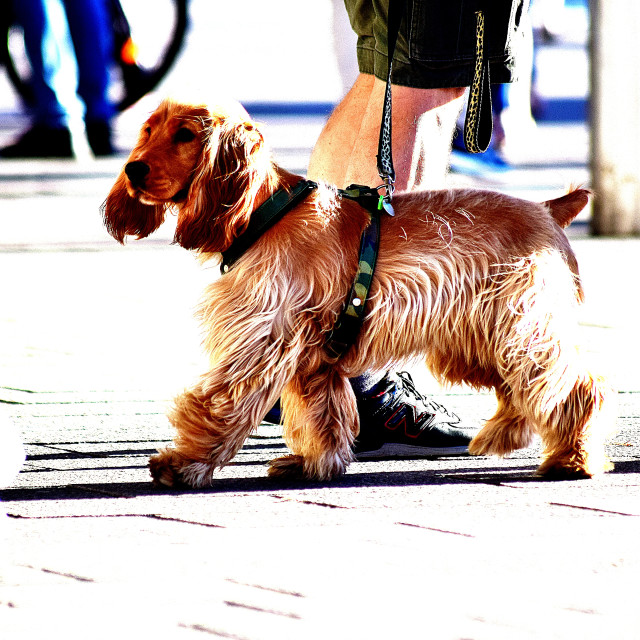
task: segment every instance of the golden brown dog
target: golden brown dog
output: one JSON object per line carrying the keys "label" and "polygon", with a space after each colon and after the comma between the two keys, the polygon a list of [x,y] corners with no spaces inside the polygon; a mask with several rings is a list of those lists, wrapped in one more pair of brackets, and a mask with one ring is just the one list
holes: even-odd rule
{"label": "golden brown dog", "polygon": [[[355,345],[342,357],[331,356],[325,346],[350,289],[357,266],[360,238],[371,214],[333,188],[323,184],[253,244],[227,273],[208,287],[200,311],[212,367],[193,387],[178,397],[169,418],[178,432],[173,447],[162,450],[149,463],[156,483],[206,486],[217,468],[228,463],[280,396],[283,404],[285,438],[293,454],[272,461],[269,474],[327,480],[343,473],[353,457],[352,445],[360,430],[356,401],[348,378],[420,356],[440,380],[496,390],[499,409],[470,444],[470,453],[503,455],[529,444],[536,433],[544,444],[544,458],[538,473],[551,477],[588,477],[611,468],[604,452],[604,439],[612,424],[608,388],[582,365],[576,342],[575,310],[583,295],[576,260],[563,230],[587,203],[589,192],[579,189],[553,201],[534,203],[491,192],[464,190],[405,193],[394,197],[395,217],[382,216],[379,254],[365,320]],[[167,209],[178,213],[175,242],[207,259],[216,259],[244,230],[254,209],[279,189],[289,190],[301,179],[275,165],[257,127],[243,114],[166,100],[149,118],[127,163],[105,202],[104,219],[109,232],[122,243],[127,235],[146,237],[162,223]]]}

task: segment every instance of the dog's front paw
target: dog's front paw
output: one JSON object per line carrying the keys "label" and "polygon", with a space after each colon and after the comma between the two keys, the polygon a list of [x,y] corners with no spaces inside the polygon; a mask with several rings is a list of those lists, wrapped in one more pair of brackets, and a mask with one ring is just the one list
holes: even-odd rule
{"label": "dog's front paw", "polygon": [[203,488],[211,484],[215,466],[209,462],[201,462],[190,460],[182,456],[176,449],[166,448],[150,458],[149,467],[155,486]]}
{"label": "dog's front paw", "polygon": [[184,460],[177,454],[175,450],[167,448],[167,449],[160,450],[158,454],[152,456],[149,461],[149,467],[153,482],[157,486],[175,487],[186,486],[182,477],[181,470],[184,466]]}
{"label": "dog's front paw", "polygon": [[299,455],[287,455],[271,461],[268,473],[270,477],[283,478],[294,480],[301,480],[299,479],[321,481],[330,480],[345,473],[347,464],[339,456],[335,455],[326,456],[322,458],[312,460]]}

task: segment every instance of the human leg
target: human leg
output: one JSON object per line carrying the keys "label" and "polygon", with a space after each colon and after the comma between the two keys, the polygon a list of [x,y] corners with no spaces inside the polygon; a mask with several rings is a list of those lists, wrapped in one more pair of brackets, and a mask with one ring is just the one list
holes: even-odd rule
{"label": "human leg", "polygon": [[[401,190],[442,187],[448,166],[452,138],[457,117],[462,105],[463,88],[416,89],[395,84],[392,88],[392,151],[396,173],[396,189]],[[309,165],[308,176],[312,179],[324,180],[341,188],[354,184],[376,186],[381,182],[375,167],[385,88],[384,82],[370,74],[360,74],[352,88],[330,117],[313,149]]]}
{"label": "human leg", "polygon": [[17,20],[23,28],[25,47],[32,69],[31,86],[35,94],[34,111],[34,118],[37,123],[55,127],[68,126],[68,114],[58,96],[61,91],[61,80],[60,75],[62,63],[61,50],[54,30],[50,4],[44,0],[23,0],[14,4]]}
{"label": "human leg", "polygon": [[108,95],[109,83],[109,67],[111,59],[112,39],[105,0],[64,0],[65,8],[78,64],[78,92],[84,102],[86,111],[85,116],[87,138],[95,155],[108,155],[112,153],[110,122],[115,113],[115,109]]}
{"label": "human leg", "polygon": [[28,157],[72,157],[71,135],[69,129],[69,113],[60,97],[64,92],[64,82],[62,74],[62,54],[51,13],[50,3],[44,0],[22,0],[13,4],[17,20],[23,29],[26,52],[32,69],[31,86],[34,93],[34,102],[32,106],[33,126],[13,144],[0,150],[0,156],[9,158]]}
{"label": "human leg", "polygon": [[[421,395],[409,378],[384,372],[367,373],[350,381],[356,395],[361,425],[361,433],[353,450],[359,458],[372,458],[391,455],[426,456],[460,455],[465,453],[472,436],[458,427],[459,418],[439,404]],[[464,88],[418,89],[395,85],[392,90],[393,108],[393,154],[396,173],[396,187],[400,190],[442,187],[448,166],[452,138]],[[385,87],[385,83],[370,74],[360,74],[351,89],[329,119],[312,152],[308,173],[311,179],[326,181],[343,188],[351,184],[376,186],[381,182],[375,166]]]}

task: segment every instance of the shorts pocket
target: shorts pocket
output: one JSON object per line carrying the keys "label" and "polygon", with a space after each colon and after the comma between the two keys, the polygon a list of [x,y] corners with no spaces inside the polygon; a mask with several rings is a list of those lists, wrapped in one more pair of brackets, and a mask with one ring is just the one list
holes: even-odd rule
{"label": "shorts pocket", "polygon": [[483,10],[485,17],[485,55],[490,59],[503,59],[511,56],[511,41],[520,24],[522,16],[528,5],[528,0],[463,0],[459,2],[445,2],[438,0],[431,2],[421,2],[417,0],[410,3],[409,48],[411,59],[425,63],[448,63],[467,62],[474,59],[476,39],[476,11]]}

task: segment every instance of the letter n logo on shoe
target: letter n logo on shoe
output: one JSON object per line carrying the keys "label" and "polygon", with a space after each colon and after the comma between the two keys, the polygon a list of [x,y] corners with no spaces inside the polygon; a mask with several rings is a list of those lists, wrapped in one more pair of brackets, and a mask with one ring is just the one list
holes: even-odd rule
{"label": "letter n logo on shoe", "polygon": [[415,407],[405,405],[398,408],[387,420],[384,425],[389,431],[396,431],[401,426],[407,438],[415,439],[418,438],[421,432],[421,422],[425,414],[421,414],[417,419],[416,414]]}

